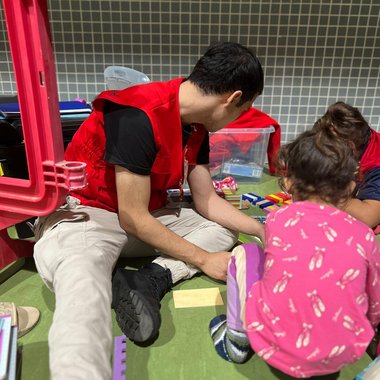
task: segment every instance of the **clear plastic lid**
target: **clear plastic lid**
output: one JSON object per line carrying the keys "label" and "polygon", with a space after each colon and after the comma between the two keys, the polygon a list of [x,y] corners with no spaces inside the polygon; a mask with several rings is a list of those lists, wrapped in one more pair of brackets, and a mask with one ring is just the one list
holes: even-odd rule
{"label": "clear plastic lid", "polygon": [[118,90],[138,84],[142,84],[150,82],[150,78],[143,73],[133,69],[125,67],[117,66],[110,66],[105,69],[104,74],[107,90]]}

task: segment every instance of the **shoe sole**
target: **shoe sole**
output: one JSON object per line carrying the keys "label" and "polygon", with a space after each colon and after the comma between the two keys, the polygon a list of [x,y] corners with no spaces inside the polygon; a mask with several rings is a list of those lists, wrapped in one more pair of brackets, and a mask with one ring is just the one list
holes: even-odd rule
{"label": "shoe sole", "polygon": [[160,313],[154,312],[151,308],[147,307],[148,303],[142,294],[135,290],[131,289],[120,297],[117,305],[115,309],[116,319],[123,333],[131,340],[138,343],[143,343],[155,337],[158,333],[161,322]]}

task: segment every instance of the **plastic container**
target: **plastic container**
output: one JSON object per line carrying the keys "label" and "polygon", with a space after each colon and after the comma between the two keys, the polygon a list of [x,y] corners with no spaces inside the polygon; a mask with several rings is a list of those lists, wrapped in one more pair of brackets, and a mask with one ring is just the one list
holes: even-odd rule
{"label": "plastic container", "polygon": [[107,90],[119,90],[138,84],[142,84],[150,82],[150,78],[143,73],[133,69],[119,66],[110,66],[105,69],[104,74]]}
{"label": "plastic container", "polygon": [[270,127],[258,129],[255,128],[233,129],[226,128],[214,133],[210,133],[210,170],[212,178],[217,180],[221,180],[227,176],[233,176],[239,181],[260,181],[267,156],[267,150],[270,134],[274,131],[274,127]]}

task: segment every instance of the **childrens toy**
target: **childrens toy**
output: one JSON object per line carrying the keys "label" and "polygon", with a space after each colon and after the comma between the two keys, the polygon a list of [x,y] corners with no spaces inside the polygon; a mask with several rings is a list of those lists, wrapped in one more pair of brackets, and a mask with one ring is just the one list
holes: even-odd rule
{"label": "childrens toy", "polygon": [[256,205],[257,202],[264,200],[262,197],[253,193],[246,193],[241,195],[241,202],[246,201],[254,205]]}
{"label": "childrens toy", "polygon": [[232,194],[233,193],[224,192],[224,199],[226,199],[230,204],[239,209],[242,207],[240,205],[241,203],[240,195]]}
{"label": "childrens toy", "polygon": [[266,217],[267,219],[266,215],[254,215],[251,217],[263,224],[267,223],[266,222]]}
{"label": "childrens toy", "polygon": [[126,366],[126,336],[122,335],[123,336],[116,336],[114,340],[114,345],[113,366],[113,380],[125,380]]}
{"label": "childrens toy", "polygon": [[278,193],[266,195],[264,198],[256,194],[252,193],[246,193],[241,195],[240,208],[246,208],[251,204],[257,206],[265,212],[269,213],[269,212],[278,208],[284,205],[289,204],[292,202],[290,195],[283,192],[278,192]]}
{"label": "childrens toy", "polygon": [[220,190],[229,192],[234,193],[238,190],[238,184],[233,176],[229,176],[220,181],[214,180],[213,183],[215,190]]}

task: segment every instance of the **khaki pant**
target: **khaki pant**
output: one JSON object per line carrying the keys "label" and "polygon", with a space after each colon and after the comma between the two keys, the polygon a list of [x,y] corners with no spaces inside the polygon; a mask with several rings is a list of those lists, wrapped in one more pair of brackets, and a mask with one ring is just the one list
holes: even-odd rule
{"label": "khaki pant", "polygon": [[[49,360],[52,379],[72,380],[77,379],[112,379],[111,359],[112,346],[111,289],[111,274],[119,255],[127,257],[139,257],[159,254],[153,248],[134,238],[129,236],[120,228],[117,214],[100,209],[78,205],[74,198],[69,198],[68,204],[47,217],[40,218],[35,226],[36,240],[34,256],[38,272],[48,287],[55,293],[56,303],[53,321],[49,334]],[[180,236],[210,252],[230,249],[236,241],[236,234],[204,218],[190,208],[165,208],[152,213],[158,220]],[[171,270],[174,283],[182,279],[190,278],[199,270],[185,263],[168,257],[160,256],[154,261]]]}

